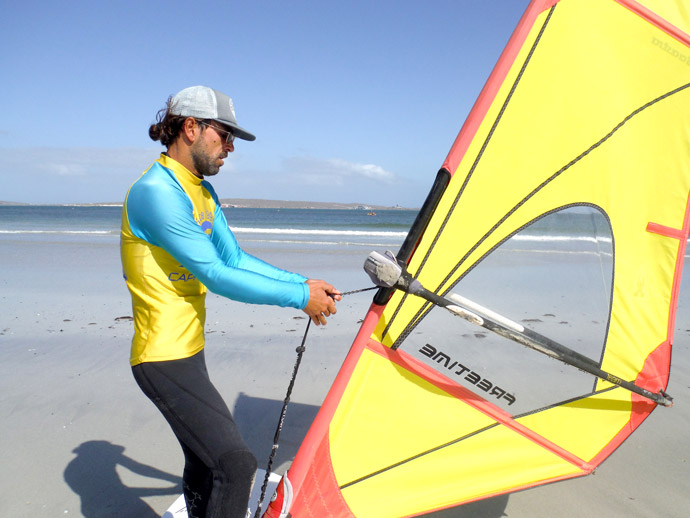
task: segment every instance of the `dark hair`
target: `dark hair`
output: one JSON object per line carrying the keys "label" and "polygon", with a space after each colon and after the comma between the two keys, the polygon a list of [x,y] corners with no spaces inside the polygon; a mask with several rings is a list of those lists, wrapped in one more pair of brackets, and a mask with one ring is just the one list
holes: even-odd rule
{"label": "dark hair", "polygon": [[170,113],[173,96],[169,97],[165,107],[158,112],[156,116],[156,122],[149,127],[149,135],[152,140],[156,141],[160,141],[162,145],[169,147],[175,141],[179,134],[184,122],[188,117]]}

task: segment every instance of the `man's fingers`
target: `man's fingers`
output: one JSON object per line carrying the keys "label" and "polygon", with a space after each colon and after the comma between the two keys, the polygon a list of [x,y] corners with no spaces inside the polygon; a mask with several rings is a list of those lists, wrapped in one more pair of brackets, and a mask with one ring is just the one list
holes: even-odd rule
{"label": "man's fingers", "polygon": [[336,301],[341,299],[341,293],[330,284],[320,280],[309,279],[307,282],[310,288],[310,298],[305,311],[316,325],[326,325],[326,318],[336,313]]}
{"label": "man's fingers", "polygon": [[325,316],[322,314],[314,314],[316,315],[312,315],[311,319],[314,324],[318,326],[319,325],[326,325],[327,323]]}

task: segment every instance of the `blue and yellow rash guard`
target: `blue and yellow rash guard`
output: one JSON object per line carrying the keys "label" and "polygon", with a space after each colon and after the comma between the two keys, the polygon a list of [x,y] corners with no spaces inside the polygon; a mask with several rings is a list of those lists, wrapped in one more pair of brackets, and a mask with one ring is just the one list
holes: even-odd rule
{"label": "blue and yellow rash guard", "polygon": [[199,178],[169,156],[163,154],[131,187],[124,202],[121,232],[121,255],[124,276],[132,297],[135,332],[132,344],[130,363],[136,365],[143,362],[171,360],[190,357],[204,348],[205,299],[207,288],[215,293],[238,301],[303,309],[309,300],[309,288],[305,277],[276,268],[244,252],[239,246],[228,225],[215,192],[209,183]]}

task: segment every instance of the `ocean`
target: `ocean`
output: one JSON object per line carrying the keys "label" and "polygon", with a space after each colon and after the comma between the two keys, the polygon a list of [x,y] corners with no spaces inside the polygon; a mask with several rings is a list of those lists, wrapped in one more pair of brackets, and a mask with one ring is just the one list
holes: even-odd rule
{"label": "ocean", "polygon": [[[416,210],[383,210],[370,215],[368,210],[223,208],[230,227],[240,243],[312,246],[322,247],[343,246],[372,246],[394,248],[401,245],[416,216]],[[118,206],[49,206],[27,205],[15,206],[0,206],[0,237],[20,237],[31,240],[86,241],[97,241],[106,242],[119,239],[122,207]]]}
{"label": "ocean", "polygon": [[[365,210],[329,209],[280,209],[223,207],[230,227],[240,243],[258,247],[265,245],[292,247],[361,247],[398,251],[417,214],[416,210],[378,209],[374,215]],[[0,209],[0,238],[20,238],[30,240],[97,242],[118,241],[122,207],[114,205],[82,206],[2,205]],[[512,238],[507,245],[512,249],[542,251],[551,249],[566,250],[598,250],[611,246],[610,232],[606,221],[599,213],[578,209],[555,214],[541,220]]]}

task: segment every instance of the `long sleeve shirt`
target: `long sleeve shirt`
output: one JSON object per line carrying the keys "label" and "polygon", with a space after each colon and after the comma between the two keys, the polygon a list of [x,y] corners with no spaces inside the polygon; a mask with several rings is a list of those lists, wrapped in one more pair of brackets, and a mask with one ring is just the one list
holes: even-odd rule
{"label": "long sleeve shirt", "polygon": [[238,301],[303,309],[309,300],[309,288],[304,277],[275,267],[243,251],[228,226],[217,196],[210,183],[197,177],[175,160],[163,153],[129,189],[123,208],[121,234],[121,254],[124,277],[132,297],[135,329],[130,360],[131,366],[146,361],[160,361],[190,357],[204,348],[205,299],[207,288],[215,293]]}

